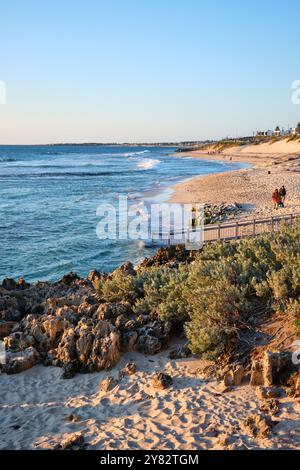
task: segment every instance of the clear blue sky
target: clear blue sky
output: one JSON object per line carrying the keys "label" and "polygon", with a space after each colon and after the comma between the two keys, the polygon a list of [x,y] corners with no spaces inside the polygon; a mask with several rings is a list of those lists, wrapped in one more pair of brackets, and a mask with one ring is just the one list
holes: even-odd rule
{"label": "clear blue sky", "polygon": [[300,107],[291,103],[291,83],[300,78],[299,39],[300,0],[130,0],[129,0],[2,0],[0,11],[0,79],[7,83],[7,105],[0,105],[0,143],[32,143],[98,141],[149,141],[199,139],[248,134],[259,128],[272,128],[278,124],[284,126],[300,121]]}

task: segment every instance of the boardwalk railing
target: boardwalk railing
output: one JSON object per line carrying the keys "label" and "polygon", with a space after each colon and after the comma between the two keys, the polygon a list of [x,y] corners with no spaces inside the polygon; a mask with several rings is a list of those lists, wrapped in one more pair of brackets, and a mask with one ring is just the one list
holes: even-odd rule
{"label": "boardwalk railing", "polygon": [[[248,220],[238,220],[227,223],[223,223],[206,225],[203,228],[203,242],[208,243],[222,240],[227,241],[232,240],[236,240],[247,237],[251,237],[267,233],[278,231],[283,223],[288,223],[291,227],[296,222],[297,218],[300,218],[300,213],[294,213],[285,215],[272,217],[268,218]],[[177,242],[181,238],[187,237],[192,229],[188,228],[180,231],[163,232],[152,234],[153,242],[162,242],[169,245]]]}

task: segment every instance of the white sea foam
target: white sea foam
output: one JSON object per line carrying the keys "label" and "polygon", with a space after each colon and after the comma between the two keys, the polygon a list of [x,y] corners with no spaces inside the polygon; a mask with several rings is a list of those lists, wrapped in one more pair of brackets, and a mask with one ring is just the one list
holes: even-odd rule
{"label": "white sea foam", "polygon": [[142,155],[147,153],[151,153],[150,152],[149,150],[142,150],[144,151],[139,151],[127,153],[124,154],[125,157],[132,157]]}
{"label": "white sea foam", "polygon": [[160,160],[154,159],[144,159],[140,161],[137,166],[140,169],[151,169],[158,165],[160,162]]}

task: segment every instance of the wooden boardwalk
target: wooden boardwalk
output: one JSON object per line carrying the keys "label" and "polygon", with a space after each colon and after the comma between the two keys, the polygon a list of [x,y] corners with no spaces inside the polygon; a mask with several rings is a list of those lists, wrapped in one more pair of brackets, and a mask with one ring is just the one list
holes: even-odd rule
{"label": "wooden boardwalk", "polygon": [[[209,243],[222,240],[224,241],[237,240],[243,238],[252,237],[266,233],[278,231],[283,223],[285,223],[291,226],[295,224],[296,220],[300,217],[300,213],[292,213],[294,214],[282,215],[268,218],[248,220],[238,220],[224,223],[205,225],[203,228],[203,243]],[[177,241],[181,238],[187,237],[192,230],[190,229],[186,229],[179,232],[177,231],[172,231],[169,233],[163,232],[152,234],[152,242],[161,242],[169,245],[183,242]]]}

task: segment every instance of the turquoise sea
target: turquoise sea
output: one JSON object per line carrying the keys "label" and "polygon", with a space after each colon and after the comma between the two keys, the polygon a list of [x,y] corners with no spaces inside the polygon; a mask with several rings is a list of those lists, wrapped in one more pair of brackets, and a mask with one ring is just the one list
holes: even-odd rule
{"label": "turquoise sea", "polygon": [[84,145],[58,145],[54,146],[0,146],[0,281],[5,277],[17,278],[22,275],[27,281],[46,280],[56,280],[71,270],[85,276],[93,268],[103,271],[110,271],[128,259],[135,263],[144,257],[153,254],[156,248],[130,241],[98,240],[96,233],[96,227],[99,220],[96,214],[97,207],[103,203],[118,204],[118,195],[126,195],[137,204],[144,200],[164,201],[168,198],[172,185],[194,176],[233,170],[241,166],[236,163],[212,162],[172,155],[175,148],[161,147],[143,147]]}

